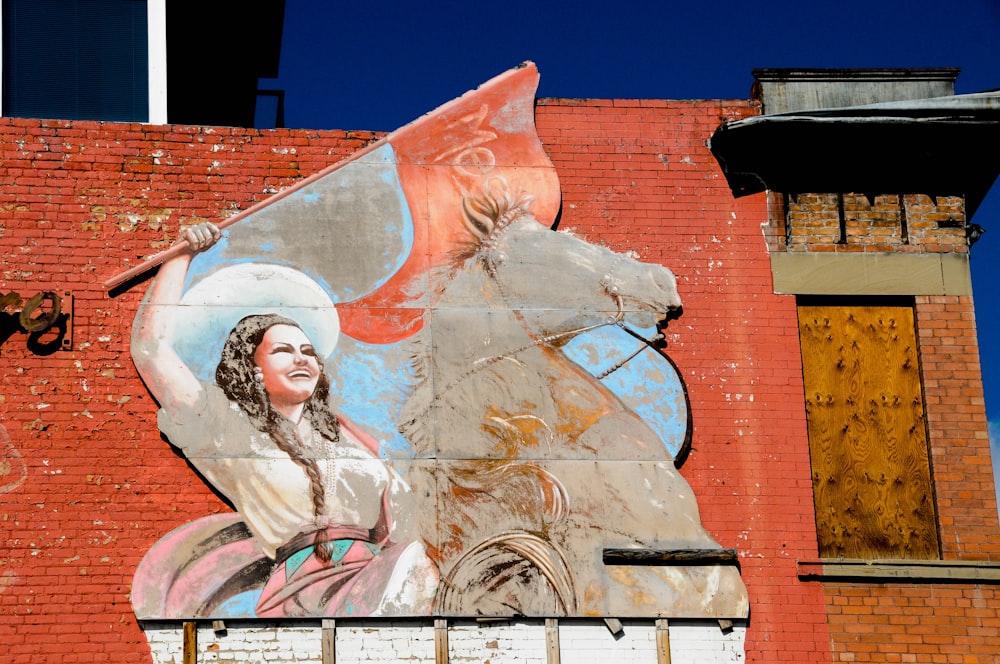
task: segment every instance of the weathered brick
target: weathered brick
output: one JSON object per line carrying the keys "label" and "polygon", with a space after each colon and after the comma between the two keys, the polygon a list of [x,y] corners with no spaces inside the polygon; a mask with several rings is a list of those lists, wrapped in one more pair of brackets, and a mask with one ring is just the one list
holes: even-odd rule
{"label": "weathered brick", "polygon": [[[905,235],[898,195],[845,196],[847,243],[841,246],[836,194],[807,192],[786,203],[778,193],[733,199],[705,142],[720,122],[759,113],[751,102],[677,102],[658,100],[538,100],[538,132],[560,176],[563,200],[560,228],[672,268],[680,285],[685,311],[667,330],[670,355],[687,383],[694,424],[692,454],[682,470],[698,497],[704,524],[722,545],[737,548],[752,602],[752,620],[722,640],[715,624],[673,627],[676,661],[736,661],[732,652],[707,652],[709,646],[746,649],[746,661],[945,661],[954,656],[984,658],[1000,651],[995,587],[802,582],[795,562],[817,557],[795,299],[772,294],[768,249],[803,251],[965,251],[960,199],[905,195]],[[73,349],[39,356],[18,333],[3,341],[2,422],[27,470],[24,481],[1,497],[0,636],[10,661],[169,661],[179,653],[177,625],[143,631],[134,618],[126,596],[140,556],[165,532],[198,516],[228,508],[161,439],[155,427],[155,406],[132,366],[127,344],[142,286],[105,294],[100,282],[173,242],[183,224],[226,218],[365,146],[379,135],[369,132],[232,130],[0,118],[0,246],[4,246],[0,292],[72,289],[75,299]],[[1000,549],[971,297],[930,296],[917,298],[916,311],[944,558],[956,560],[998,560]],[[320,637],[316,624],[279,628],[256,624],[233,627],[225,638],[201,629],[205,655],[266,661],[293,650],[316,662]],[[537,622],[515,629],[464,626],[452,635],[456,655],[480,650],[492,661],[544,661],[543,627]],[[562,633],[575,661],[625,661],[623,652],[654,662],[652,626],[630,624],[630,651],[610,638],[604,625],[570,626]],[[381,625],[378,641],[346,628],[343,642],[385,647],[389,661],[410,646],[416,659],[434,658],[427,624]]]}

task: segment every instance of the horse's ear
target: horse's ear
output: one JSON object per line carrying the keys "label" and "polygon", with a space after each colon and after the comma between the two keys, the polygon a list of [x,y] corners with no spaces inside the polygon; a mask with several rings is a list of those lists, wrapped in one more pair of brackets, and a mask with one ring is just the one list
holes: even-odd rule
{"label": "horse's ear", "polygon": [[463,208],[463,220],[467,228],[477,239],[479,243],[485,242],[494,231],[497,217],[497,211],[490,203],[487,197],[464,197],[462,202]]}

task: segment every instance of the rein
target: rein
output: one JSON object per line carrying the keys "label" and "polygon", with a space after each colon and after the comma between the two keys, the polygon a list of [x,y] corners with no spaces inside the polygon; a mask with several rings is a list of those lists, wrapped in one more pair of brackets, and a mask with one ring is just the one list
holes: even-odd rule
{"label": "rein", "polygon": [[637,356],[648,347],[656,350],[658,344],[664,342],[665,338],[663,334],[659,332],[650,340],[628,327],[623,321],[618,321],[617,325],[628,334],[644,344],[627,357],[601,372],[595,376],[598,380],[602,380],[622,367]]}
{"label": "rein", "polygon": [[[614,316],[610,316],[602,322],[540,337],[536,337],[521,314],[519,310],[510,309],[514,314],[531,340],[531,342],[513,350],[497,355],[478,359],[473,362],[474,366],[484,363],[492,363],[518,354],[529,349],[556,341],[565,337],[571,337],[610,325],[620,325],[635,336],[637,335],[624,326],[624,304],[622,298],[618,295],[612,295],[618,307],[618,311]],[[497,280],[496,285],[502,296],[506,305],[507,299],[502,286]]]}
{"label": "rein", "polygon": [[[631,354],[595,376],[598,380],[602,380],[623,367],[648,347],[655,350],[658,343],[662,343],[665,339],[662,333],[657,333],[652,339],[648,339],[631,329],[624,321],[624,302],[618,285],[612,276],[617,263],[612,267],[608,274],[601,278],[600,283],[604,290],[616,303],[617,313],[602,322],[540,337],[536,336],[519,310],[510,307],[509,299],[502,282],[498,279],[496,267],[504,260],[493,263],[486,257],[486,271],[494,283],[505,305],[517,318],[526,334],[531,338],[531,343],[499,355],[478,359],[473,362],[473,366],[477,369],[500,360],[511,357],[531,348],[547,344],[566,337],[571,337],[611,325],[615,325],[644,344]],[[488,247],[493,251],[496,240],[491,237]],[[515,218],[502,227],[504,231],[517,219]],[[506,255],[501,252],[501,257],[505,259]]]}

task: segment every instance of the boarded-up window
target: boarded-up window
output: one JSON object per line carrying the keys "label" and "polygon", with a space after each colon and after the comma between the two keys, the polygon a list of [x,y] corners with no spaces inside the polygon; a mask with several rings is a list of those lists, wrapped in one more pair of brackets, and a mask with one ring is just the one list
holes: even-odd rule
{"label": "boarded-up window", "polygon": [[939,557],[938,531],[930,471],[918,353],[912,306],[887,305],[855,306],[800,301],[799,320],[813,485],[820,556],[824,557],[933,559]]}

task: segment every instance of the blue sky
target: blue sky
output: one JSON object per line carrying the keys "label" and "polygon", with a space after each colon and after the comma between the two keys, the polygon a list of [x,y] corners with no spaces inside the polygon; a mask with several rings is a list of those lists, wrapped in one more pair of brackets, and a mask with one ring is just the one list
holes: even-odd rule
{"label": "blue sky", "polygon": [[[955,86],[958,94],[1000,89],[1000,0],[965,0],[946,2],[923,0],[809,2],[784,0],[773,2],[672,2],[668,0],[510,0],[501,3],[381,0],[287,0],[279,79],[263,79],[261,87],[286,89],[286,125],[292,127],[391,131],[525,60],[535,61],[542,75],[538,96],[596,98],[747,99],[755,68],[959,67],[962,71]],[[995,468],[1000,457],[1000,299],[991,286],[1000,279],[1000,183],[995,185],[973,220],[988,231],[972,250],[973,281]]]}

